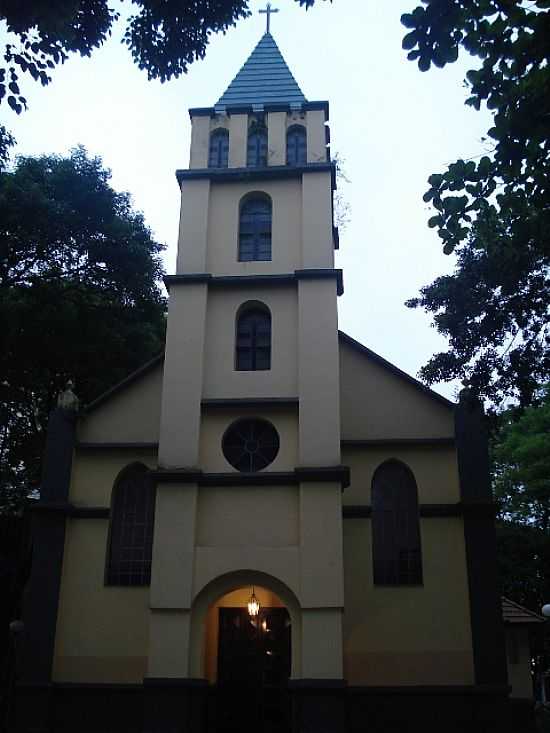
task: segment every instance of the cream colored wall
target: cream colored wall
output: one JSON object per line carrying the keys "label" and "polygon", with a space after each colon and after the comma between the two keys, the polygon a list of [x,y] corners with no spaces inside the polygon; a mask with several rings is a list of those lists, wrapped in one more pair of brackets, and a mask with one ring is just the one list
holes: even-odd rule
{"label": "cream colored wall", "polygon": [[373,474],[380,464],[389,459],[397,459],[406,464],[414,474],[417,483],[419,503],[431,504],[454,503],[460,501],[460,491],[456,453],[453,446],[388,446],[349,447],[345,446],[342,450],[342,464],[349,466],[351,471],[351,485],[345,489],[343,497],[344,505],[372,505],[371,490]]}
{"label": "cream colored wall", "polygon": [[344,676],[351,685],[417,685],[474,684],[474,676],[463,526],[460,518],[423,518],[420,525],[423,563],[423,585],[415,587],[399,586],[393,587],[373,586],[371,519],[344,519],[345,608],[344,613]]}
{"label": "cream colored wall", "polygon": [[69,497],[69,501],[77,506],[88,507],[109,507],[111,503],[112,490],[117,477],[124,468],[133,463],[141,463],[150,468],[156,467],[156,451],[152,449],[144,449],[140,450],[133,448],[129,450],[125,449],[115,450],[108,449],[100,450],[76,450],[73,460]]}
{"label": "cream colored wall", "polygon": [[235,168],[245,167],[247,162],[248,121],[248,115],[244,114],[234,114],[230,116],[229,129],[230,129],[229,152],[229,159],[228,163],[230,168],[237,167]]}
{"label": "cream colored wall", "polygon": [[[261,288],[247,287],[210,289],[208,297],[204,354],[204,377],[203,398],[214,398],[294,397],[298,395],[297,358],[297,338],[298,302],[296,286],[290,285],[273,288]],[[235,338],[236,316],[240,306],[249,301],[260,301],[270,309],[272,321],[272,336],[271,369],[259,371],[235,371]]]}
{"label": "cream colored wall", "polygon": [[307,140],[307,159],[308,163],[323,163],[327,162],[327,153],[325,129],[325,112],[322,110],[308,110],[306,114]]}
{"label": "cream colored wall", "polygon": [[298,454],[298,416],[296,408],[275,409],[233,408],[203,408],[203,414],[201,424],[200,453],[200,464],[202,471],[238,473],[227,461],[223,455],[222,448],[222,440],[225,430],[236,420],[243,417],[253,417],[265,419],[274,425],[279,435],[280,443],[278,454],[272,463],[261,472],[266,473],[273,471],[293,471],[297,464]]}
{"label": "cream colored wall", "polygon": [[[204,624],[204,654],[202,675],[212,683],[216,683],[217,675],[218,644],[219,638],[219,608],[246,608],[251,594],[251,587],[247,586],[224,595],[209,607]],[[276,608],[285,606],[275,593],[267,589],[254,586],[254,592],[259,601],[262,608]]]}
{"label": "cream colored wall", "polygon": [[117,393],[79,420],[77,435],[80,442],[158,442],[160,421],[160,402],[163,373],[163,366],[161,362],[159,365]]}
{"label": "cream colored wall", "polygon": [[286,132],[287,112],[269,112],[267,115],[268,139],[268,165],[286,165]]}
{"label": "cream colored wall", "polygon": [[210,132],[212,128],[211,123],[211,119],[207,116],[196,116],[191,118],[191,139],[189,169],[206,168],[208,164],[209,140]]}
{"label": "cream colored wall", "polygon": [[336,291],[336,282],[331,279],[308,280],[299,280],[298,337],[300,416],[299,443],[300,449],[300,466],[330,466],[340,464],[340,402]]}
{"label": "cream colored wall", "polygon": [[[266,181],[258,187],[253,183],[216,183],[211,189],[208,216],[208,228],[206,270],[215,275],[235,275],[289,273],[302,266],[300,247],[302,223],[301,214],[301,184],[299,179]],[[254,191],[259,191],[271,197],[272,203],[272,261],[238,262],[239,205],[243,197]],[[195,246],[194,242],[190,239],[190,246]]]}
{"label": "cream colored wall", "polygon": [[53,669],[53,679],[57,682],[141,683],[145,673],[148,653],[149,587],[106,587],[104,581],[108,526],[108,519],[68,519],[67,524]]}
{"label": "cream colored wall", "polygon": [[191,273],[204,273],[206,268],[207,241],[208,231],[208,216],[211,185],[208,179],[184,180],[181,185],[181,201],[178,242],[178,251],[176,269],[176,274]]}
{"label": "cream colored wall", "polygon": [[357,440],[391,438],[454,437],[454,422],[453,409],[433,399],[416,387],[340,340],[340,384],[342,440],[351,439]]}
{"label": "cream colored wall", "polygon": [[296,487],[256,487],[235,488],[223,487],[218,488],[210,487],[202,489],[199,495],[197,530],[196,542],[200,546],[247,547],[252,553],[256,547],[282,547],[299,545],[298,491]]}
{"label": "cream colored wall", "polygon": [[332,204],[331,171],[309,173],[302,178],[302,259],[304,268],[334,268],[334,248],[332,226]]}
{"label": "cream colored wall", "polygon": [[207,286],[203,284],[174,285],[171,289],[169,304],[161,414],[161,425],[159,445],[159,465],[164,468],[191,467],[197,466],[199,450],[200,407],[203,379],[203,363],[207,294]]}
{"label": "cream colored wall", "polygon": [[[516,626],[508,624],[505,627],[507,650],[507,660],[508,682],[511,687],[511,698],[533,698],[533,684],[531,674],[531,657],[528,628],[524,626]],[[516,645],[518,655],[515,663],[511,663],[509,647],[512,644]],[[510,638],[515,635],[515,639]]]}

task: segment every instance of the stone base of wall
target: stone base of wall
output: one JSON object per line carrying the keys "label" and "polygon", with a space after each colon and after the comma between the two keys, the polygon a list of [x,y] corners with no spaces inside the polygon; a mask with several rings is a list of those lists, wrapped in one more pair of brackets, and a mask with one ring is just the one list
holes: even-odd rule
{"label": "stone base of wall", "polygon": [[530,733],[533,729],[533,706],[527,701],[509,701],[506,687],[401,687],[389,688],[349,687],[339,680],[295,680],[283,691],[242,691],[242,715],[227,715],[227,696],[204,680],[146,680],[144,685],[78,684],[26,685],[17,688],[15,703],[8,728],[9,733],[149,733],[294,733],[436,733]]}

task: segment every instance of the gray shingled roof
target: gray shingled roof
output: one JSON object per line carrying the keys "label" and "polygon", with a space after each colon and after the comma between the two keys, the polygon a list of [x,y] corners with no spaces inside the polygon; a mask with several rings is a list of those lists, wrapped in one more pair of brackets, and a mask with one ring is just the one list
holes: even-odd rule
{"label": "gray shingled roof", "polygon": [[504,623],[519,624],[540,623],[545,621],[544,617],[518,604],[503,596],[502,599],[502,612]]}
{"label": "gray shingled roof", "polygon": [[241,69],[216,104],[215,108],[240,105],[260,105],[272,103],[294,104],[298,105],[307,101],[294,78],[273,38],[270,33],[266,33],[261,39]]}

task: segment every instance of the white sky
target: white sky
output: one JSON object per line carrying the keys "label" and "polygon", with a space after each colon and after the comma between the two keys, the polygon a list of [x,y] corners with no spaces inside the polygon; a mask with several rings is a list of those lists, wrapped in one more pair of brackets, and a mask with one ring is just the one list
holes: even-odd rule
{"label": "white sky", "polygon": [[[278,0],[279,13],[272,17],[272,34],[307,99],[330,101],[331,151],[345,159],[345,170],[350,182],[342,189],[351,207],[351,222],[341,234],[337,265],[344,270],[345,293],[339,300],[339,327],[413,376],[432,354],[446,345],[430,325],[430,317],[421,311],[407,309],[403,303],[422,286],[453,267],[453,258],[443,256],[436,232],[426,227],[431,208],[422,201],[428,177],[459,157],[470,158],[485,152],[481,138],[490,126],[487,112],[476,112],[464,105],[467,92],[462,83],[466,70],[477,62],[464,55],[453,66],[421,73],[400,47],[405,30],[399,16],[414,9],[418,0],[320,0],[307,12],[293,0]],[[28,79],[21,88],[29,103],[29,110],[18,117],[2,104],[2,121],[16,135],[18,154],[65,153],[74,145],[83,144],[91,154],[99,154],[113,173],[112,184],[118,190],[128,190],[158,239],[168,245],[164,260],[167,272],[174,272],[180,202],[174,169],[187,167],[190,137],[188,107],[213,106],[264,33],[266,19],[255,12],[266,3],[252,0],[253,17],[240,22],[224,36],[213,36],[204,60],[193,63],[187,75],[164,84],[147,81],[146,73],[138,70],[121,41],[123,23],[118,23],[109,42],[89,59],[73,58],[53,73],[54,80],[46,89]],[[452,399],[455,385],[441,385],[436,389]]]}

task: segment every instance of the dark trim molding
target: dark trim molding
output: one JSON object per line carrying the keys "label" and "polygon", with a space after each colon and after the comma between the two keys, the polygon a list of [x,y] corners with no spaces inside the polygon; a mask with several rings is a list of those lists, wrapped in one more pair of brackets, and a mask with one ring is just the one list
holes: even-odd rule
{"label": "dark trim molding", "polygon": [[283,274],[243,275],[230,275],[214,276],[208,273],[190,273],[165,276],[164,283],[169,292],[172,284],[206,284],[210,287],[223,286],[235,286],[239,287],[248,286],[279,285],[284,286],[291,285],[300,280],[313,279],[336,279],[337,285],[337,294],[342,295],[344,291],[342,270],[334,268],[313,268],[297,270],[293,273]]}
{"label": "dark trim molding", "polygon": [[376,353],[340,330],[339,335],[340,341],[348,345],[371,359],[389,371],[405,380],[432,398],[449,408],[454,408],[456,404],[436,392],[432,390],[422,383]]}
{"label": "dark trim molding", "polygon": [[340,247],[339,230],[337,226],[333,225],[333,237],[334,249],[338,251]]}
{"label": "dark trim molding", "polygon": [[325,119],[328,120],[329,116],[329,102],[324,100],[318,101],[305,101],[301,103],[286,104],[281,102],[267,103],[261,105],[261,111],[249,104],[231,105],[216,107],[206,107],[190,108],[188,111],[191,118],[197,116],[204,116],[213,117],[217,114],[223,112],[229,115],[234,114],[250,114],[260,111],[269,112],[286,111],[290,113],[298,111],[312,111],[314,110],[325,111]]}
{"label": "dark trim molding", "polygon": [[109,507],[99,506],[76,506],[68,502],[50,502],[46,503],[37,503],[29,508],[33,514],[44,515],[54,515],[73,518],[109,518],[110,512]]}
{"label": "dark trim molding", "polygon": [[89,451],[100,450],[158,450],[158,442],[77,442],[75,448],[79,450]]}
{"label": "dark trim molding", "polygon": [[296,178],[301,178],[304,174],[320,172],[330,172],[332,189],[336,188],[335,169],[335,164],[331,162],[324,162],[320,163],[308,163],[304,165],[294,166],[285,165],[250,168],[243,167],[237,168],[206,168],[180,169],[176,170],[176,177],[180,186],[183,181],[209,179],[214,182],[234,183],[235,182],[265,180],[280,180]]}
{"label": "dark trim molding", "polygon": [[[435,504],[419,504],[419,516],[425,518],[443,518],[454,517],[485,518],[494,519],[497,508],[496,504],[492,502],[457,502],[459,503]],[[343,519],[370,518],[372,515],[372,509],[371,505],[343,505]]]}
{"label": "dark trim molding", "polygon": [[[497,578],[496,541],[494,514],[473,512],[465,514],[464,531],[469,593],[475,680],[476,684],[507,684],[507,666],[505,654],[501,601]],[[462,391],[455,413],[455,429],[459,478],[462,501],[471,507],[492,504],[492,496],[489,478],[488,435],[486,420],[481,403],[466,390]]]}
{"label": "dark trim molding", "polygon": [[412,447],[423,447],[454,446],[455,442],[455,437],[425,437],[423,438],[389,438],[367,439],[345,439],[341,441],[342,448],[391,446]]}
{"label": "dark trim molding", "polygon": [[201,406],[211,408],[242,408],[249,407],[253,408],[258,407],[295,407],[299,405],[299,397],[289,397],[287,398],[281,397],[265,398],[206,398],[201,400]]}
{"label": "dark trim molding", "polygon": [[350,477],[349,466],[335,466],[333,467],[299,467],[287,472],[229,473],[204,473],[200,470],[186,469],[169,470],[159,469],[150,472],[151,478],[158,483],[196,483],[200,486],[208,487],[217,486],[260,486],[298,484],[308,482],[339,482],[343,489],[349,485]]}

